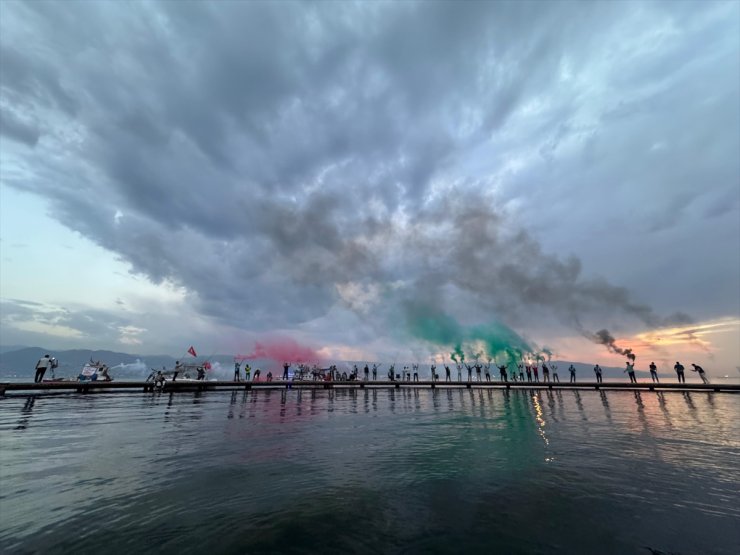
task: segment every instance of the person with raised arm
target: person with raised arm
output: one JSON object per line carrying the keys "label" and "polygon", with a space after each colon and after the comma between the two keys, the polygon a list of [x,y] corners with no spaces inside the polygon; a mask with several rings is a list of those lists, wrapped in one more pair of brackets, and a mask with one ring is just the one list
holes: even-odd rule
{"label": "person with raised arm", "polygon": [[708,384],[710,383],[705,374],[705,372],[703,368],[702,367],[692,363],[691,366],[693,367],[692,370],[693,371],[698,373],[701,379],[704,384]]}
{"label": "person with raised arm", "polygon": [[597,363],[594,368],[594,372],[596,377],[597,383],[602,383],[602,370],[601,368]]}
{"label": "person with raised arm", "polygon": [[569,368],[570,376],[570,383],[575,383],[576,381],[576,369],[572,363]]}
{"label": "person with raised arm", "polygon": [[623,371],[628,373],[630,381],[630,383],[637,383],[636,376],[635,377],[634,367],[635,363],[633,362],[627,361],[626,364],[626,369]]}
{"label": "person with raised arm", "polygon": [[543,360],[542,364],[543,374],[543,381],[546,382],[550,382],[550,374],[549,369],[546,363]]}
{"label": "person with raised arm", "polygon": [[659,383],[659,381],[657,373],[657,367],[654,362],[651,362],[649,367],[651,378],[654,383]]}
{"label": "person with raised arm", "polygon": [[552,371],[553,382],[558,382],[559,384],[559,377],[557,372],[558,366],[555,364],[550,364],[550,367]]}

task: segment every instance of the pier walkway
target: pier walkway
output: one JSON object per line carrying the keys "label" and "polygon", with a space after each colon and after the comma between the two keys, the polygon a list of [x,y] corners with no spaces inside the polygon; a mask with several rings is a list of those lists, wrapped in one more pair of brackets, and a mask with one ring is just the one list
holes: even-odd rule
{"label": "pier walkway", "polygon": [[183,381],[167,382],[161,387],[152,382],[134,381],[101,381],[87,382],[65,381],[49,381],[40,383],[26,382],[0,382],[0,395],[13,392],[34,393],[64,392],[91,393],[95,392],[132,391],[148,392],[157,391],[178,392],[224,390],[268,390],[291,389],[436,389],[472,389],[576,390],[691,391],[740,392],[740,384],[716,383],[688,383],[684,384],[673,382],[657,383],[601,382],[509,382],[493,381],[489,382],[401,381],[257,381]]}

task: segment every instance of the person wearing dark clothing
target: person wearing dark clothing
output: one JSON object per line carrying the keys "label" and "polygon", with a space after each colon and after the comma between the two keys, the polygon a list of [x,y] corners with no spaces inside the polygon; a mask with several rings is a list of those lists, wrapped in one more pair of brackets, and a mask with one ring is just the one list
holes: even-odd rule
{"label": "person wearing dark clothing", "polygon": [[378,366],[375,362],[372,369],[372,377],[373,381],[376,381],[377,379],[377,374]]}
{"label": "person wearing dark clothing", "polygon": [[437,381],[436,366],[437,365],[433,364],[431,366],[431,377],[432,381]]}
{"label": "person wearing dark clothing", "polygon": [[46,354],[40,358],[35,367],[35,374],[34,383],[41,383],[43,379],[45,373],[51,366],[50,354]]}
{"label": "person wearing dark clothing", "polygon": [[395,366],[393,363],[389,368],[387,375],[389,381],[395,381]]}
{"label": "person wearing dark clothing", "polygon": [[674,369],[676,372],[679,383],[685,383],[684,366],[679,363],[678,360],[674,366]]}
{"label": "person wearing dark clothing", "polygon": [[471,382],[472,380],[472,371],[473,367],[471,365],[467,364],[465,364],[466,370],[467,368],[468,380],[466,381]]}
{"label": "person wearing dark clothing", "polygon": [[651,362],[650,366],[649,366],[651,377],[653,382],[659,383],[659,381],[657,373],[657,368],[654,362]]}
{"label": "person wearing dark clothing", "polygon": [[[197,380],[204,381],[205,379],[205,370],[203,366],[198,366],[197,369]],[[239,379],[234,380],[236,381],[240,381]],[[238,374],[237,373],[237,377],[238,379]]]}
{"label": "person wearing dark clothing", "polygon": [[575,367],[571,364],[569,368],[570,376],[570,383],[575,383],[576,381],[576,371]]}
{"label": "person wearing dark clothing", "polygon": [[497,366],[500,372],[500,377],[502,382],[508,382],[507,370],[508,366],[509,365],[500,365],[502,366]]}
{"label": "person wearing dark clothing", "polygon": [[532,374],[531,367],[532,366],[528,365],[526,367],[527,380],[528,382],[532,382]]}
{"label": "person wearing dark clothing", "polygon": [[290,364],[287,362],[285,362],[283,366],[283,370],[284,368],[282,379],[284,380],[288,380],[289,378],[289,370]]}
{"label": "person wearing dark clothing", "polygon": [[482,381],[481,380],[481,374],[482,366],[478,363],[477,362],[474,366],[474,367],[476,371],[476,377],[478,382]]}
{"label": "person wearing dark clothing", "polygon": [[271,371],[268,371],[267,375],[266,376],[266,381],[268,382],[272,382],[273,380],[273,376]]}
{"label": "person wearing dark clothing", "polygon": [[364,379],[365,381],[369,381],[369,366],[366,364],[364,367],[363,372],[364,370]]}
{"label": "person wearing dark clothing", "polygon": [[446,381],[449,382],[451,381],[451,373],[450,368],[446,363],[445,365]]}
{"label": "person wearing dark clothing", "polygon": [[542,364],[543,374],[543,381],[545,382],[549,382],[550,380],[550,374],[548,366],[544,363]]}
{"label": "person wearing dark clothing", "polygon": [[253,381],[259,381],[260,376],[261,372],[259,368],[258,367],[255,371]]}
{"label": "person wearing dark clothing", "polygon": [[240,378],[240,363],[239,361],[235,361],[234,366],[234,381],[241,381]]}
{"label": "person wearing dark clothing", "polygon": [[523,369],[524,367],[522,363],[518,364],[519,376],[519,381],[523,382],[524,380],[524,371]]}
{"label": "person wearing dark clothing", "polygon": [[691,366],[693,367],[691,371],[697,372],[702,380],[703,383],[706,384],[710,383],[705,374],[705,372],[703,368],[702,367],[692,363]]}
{"label": "person wearing dark clothing", "polygon": [[462,380],[462,370],[463,366],[461,363],[457,363],[456,365],[457,371],[458,382],[461,382]]}
{"label": "person wearing dark clothing", "polygon": [[626,364],[626,369],[623,371],[628,373],[630,381],[630,383],[637,383],[637,382],[634,370],[634,363],[635,362],[631,363],[628,361]]}
{"label": "person wearing dark clothing", "polygon": [[414,364],[412,365],[413,369],[413,381],[419,381],[418,374],[418,369],[419,365],[418,364]]}
{"label": "person wearing dark clothing", "polygon": [[602,383],[603,379],[602,378],[602,371],[601,367],[598,364],[594,367],[594,371],[596,376],[597,383]]}
{"label": "person wearing dark clothing", "polygon": [[539,369],[537,364],[536,364],[532,366],[533,376],[534,374],[534,380],[535,382],[539,382]]}
{"label": "person wearing dark clothing", "polygon": [[490,362],[484,366],[485,376],[486,381],[489,382],[491,381],[490,370],[490,366],[491,366]]}

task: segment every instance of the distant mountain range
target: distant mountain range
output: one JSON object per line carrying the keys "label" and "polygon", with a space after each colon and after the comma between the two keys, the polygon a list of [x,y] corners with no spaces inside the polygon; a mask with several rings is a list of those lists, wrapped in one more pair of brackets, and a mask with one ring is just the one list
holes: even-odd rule
{"label": "distant mountain range", "polygon": [[[0,348],[0,377],[11,377],[22,378],[34,376],[36,362],[47,353],[57,358],[60,363],[55,375],[71,377],[77,375],[86,362],[92,360],[104,362],[111,368],[115,377],[136,379],[146,377],[153,368],[173,368],[176,361],[174,357],[167,355],[139,355],[103,350],[74,350],[54,351],[39,347],[5,346]],[[558,373],[561,381],[568,381],[569,377],[568,368],[572,363],[577,370],[577,376],[579,380],[589,381],[594,379],[593,365],[567,361],[553,361],[558,367]],[[224,378],[233,376],[233,355],[215,355],[207,359],[213,364],[216,374]],[[627,378],[622,368],[610,367],[603,367],[604,378]],[[277,363],[264,360],[250,361],[252,368],[275,368]],[[361,369],[366,361],[347,361],[339,364],[340,369],[349,368],[356,363]],[[429,364],[419,367],[422,378],[429,375]],[[379,377],[385,377],[389,365],[384,364],[379,371]],[[637,370],[637,377],[649,378],[649,372]],[[396,369],[399,374],[403,366],[410,363],[396,362]],[[444,365],[438,365],[437,372],[444,376]],[[456,369],[452,367],[453,377],[456,377]],[[205,360],[201,357],[193,360]],[[674,376],[672,373],[662,375]]]}

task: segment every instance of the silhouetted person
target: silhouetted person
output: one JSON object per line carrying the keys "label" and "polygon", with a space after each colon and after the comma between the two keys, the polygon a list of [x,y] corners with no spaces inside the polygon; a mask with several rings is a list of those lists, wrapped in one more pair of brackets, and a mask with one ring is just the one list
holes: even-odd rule
{"label": "silhouetted person", "polygon": [[691,371],[697,372],[702,380],[703,383],[707,384],[710,382],[709,381],[706,377],[704,369],[702,367],[692,363],[691,366],[693,367]]}
{"label": "silhouetted person", "polygon": [[235,361],[234,366],[234,381],[241,381],[240,378],[240,363],[239,361]]}
{"label": "silhouetted person", "polygon": [[533,376],[534,374],[534,380],[535,382],[539,382],[539,372],[538,365],[536,364],[532,366]]}
{"label": "silhouetted person", "polygon": [[491,381],[490,370],[490,366],[491,366],[490,362],[484,366],[485,374],[485,378],[487,382],[490,382]]}
{"label": "silhouetted person", "polygon": [[685,383],[684,366],[679,363],[678,360],[674,366],[674,369],[676,372],[679,384],[680,383]]}
{"label": "silhouetted person", "polygon": [[[283,374],[282,379],[284,380],[288,380],[289,378],[289,372],[290,364],[286,361],[283,366]],[[271,373],[268,373],[268,377],[271,377]]]}
{"label": "silhouetted person", "polygon": [[389,368],[387,375],[389,381],[395,381],[395,366],[393,363]]}
{"label": "silhouetted person", "polygon": [[594,368],[594,372],[596,377],[597,383],[601,383],[603,382],[602,375],[602,371],[601,367],[597,364]]}
{"label": "silhouetted person", "polygon": [[35,371],[34,383],[41,383],[44,375],[46,371],[50,368],[51,364],[50,354],[46,354],[40,358],[35,367],[36,373]]}
{"label": "silhouetted person", "polygon": [[548,366],[543,362],[542,366],[543,374],[543,381],[545,382],[549,382],[550,380],[550,374]]}
{"label": "silhouetted person", "polygon": [[377,379],[377,374],[378,366],[375,362],[373,365],[372,372],[372,377],[373,381],[376,381]]}
{"label": "silhouetted person", "polygon": [[474,366],[474,367],[476,371],[476,378],[479,383],[481,380],[481,374],[482,366],[478,363],[477,362]]}
{"label": "silhouetted person", "polygon": [[446,378],[446,382],[450,382],[451,380],[451,371],[449,365],[445,364],[445,370]]}
{"label": "silhouetted person", "polygon": [[468,378],[468,382],[471,382],[472,380],[472,371],[473,367],[471,365],[467,364],[465,364],[465,366],[467,370]]}
{"label": "silhouetted person", "polygon": [[637,383],[637,382],[634,370],[634,362],[630,363],[630,361],[626,362],[626,369],[623,371],[628,373],[630,381],[630,383]]}
{"label": "silhouetted person", "polygon": [[462,380],[462,371],[463,365],[460,363],[456,363],[457,373],[458,382],[461,382]]}
{"label": "silhouetted person", "polygon": [[575,367],[571,364],[569,368],[570,376],[570,383],[575,383],[576,381],[576,371]]}
{"label": "silhouetted person", "polygon": [[261,371],[258,367],[258,369],[255,369],[255,371],[253,381],[259,381],[260,375],[261,375]]}
{"label": "silhouetted person", "polygon": [[267,375],[266,376],[266,381],[268,382],[272,382],[273,380],[273,375],[271,371],[268,371]]}
{"label": "silhouetted person", "polygon": [[[197,380],[204,381],[205,379],[205,370],[203,366],[198,366],[197,369]],[[236,381],[240,381],[239,379],[234,380]],[[238,374],[237,373],[237,377],[238,379]]]}
{"label": "silhouetted person", "polygon": [[651,376],[653,382],[658,383],[659,383],[659,381],[657,373],[657,368],[654,362],[651,362],[649,367]]}
{"label": "silhouetted person", "polygon": [[363,369],[364,373],[364,379],[365,381],[369,381],[369,366],[366,364]]}
{"label": "silhouetted person", "polygon": [[419,381],[418,374],[418,369],[419,365],[418,364],[414,364],[412,365],[413,369],[413,381],[417,382]]}
{"label": "silhouetted person", "polygon": [[527,380],[528,382],[532,382],[532,374],[531,367],[532,366],[528,365],[526,367]]}
{"label": "silhouetted person", "polygon": [[502,366],[497,366],[500,372],[500,377],[502,382],[508,382],[507,370],[508,366],[509,365],[500,365]]}
{"label": "silhouetted person", "polygon": [[520,363],[518,365],[519,375],[519,379],[522,383],[524,380],[524,367],[522,363]]}

